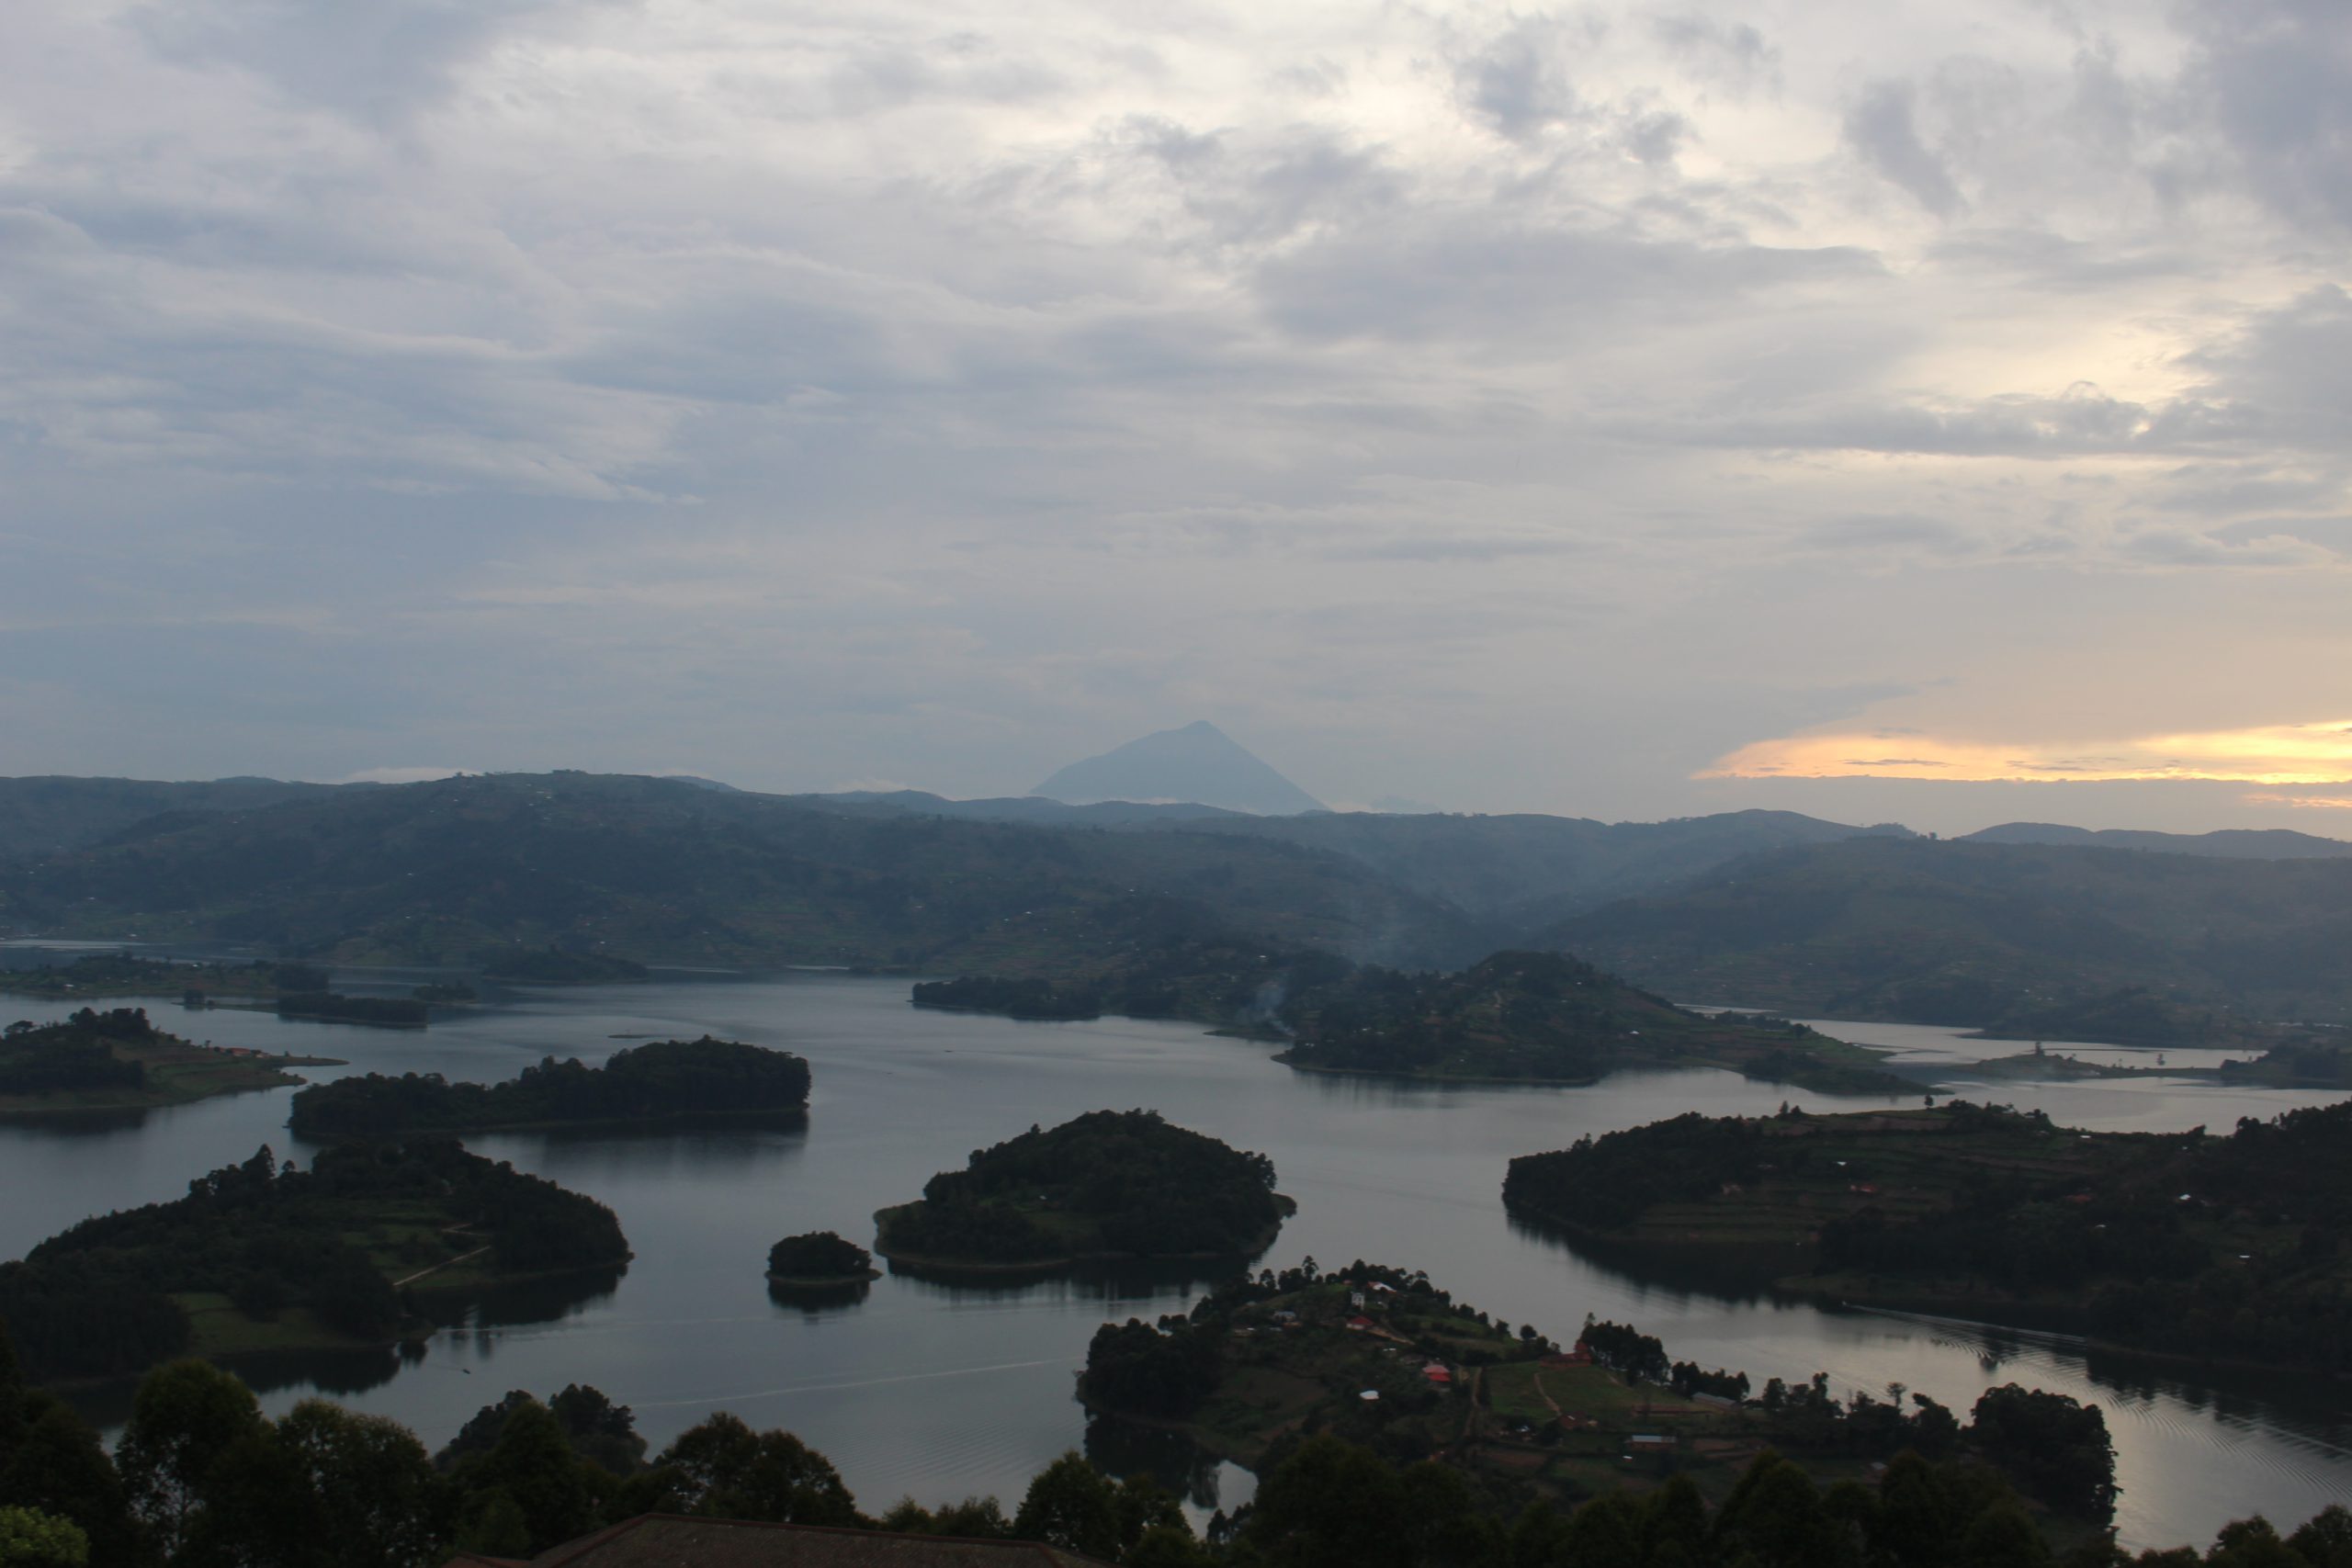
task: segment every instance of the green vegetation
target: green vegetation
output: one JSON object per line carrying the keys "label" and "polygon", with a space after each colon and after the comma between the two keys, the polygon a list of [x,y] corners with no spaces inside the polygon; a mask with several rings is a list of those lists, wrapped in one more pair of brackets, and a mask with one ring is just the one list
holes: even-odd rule
{"label": "green vegetation", "polygon": [[[649,1461],[632,1413],[592,1387],[571,1384],[545,1404],[520,1390],[483,1407],[437,1456],[398,1424],[311,1398],[272,1421],[241,1382],[200,1361],[175,1361],[146,1377],[113,1455],[69,1408],[18,1381],[6,1335],[0,1335],[0,1545],[9,1568],[80,1568],[77,1543],[103,1568],[434,1568],[456,1552],[524,1560],[646,1513],[1026,1543],[1128,1568],[2339,1568],[2352,1561],[2352,1512],[2335,1505],[2284,1538],[2259,1517],[2228,1525],[2207,1555],[2184,1547],[2130,1557],[2099,1533],[2019,1495],[1995,1465],[2097,1463],[2105,1433],[2095,1411],[2015,1389],[1988,1392],[1967,1430],[1897,1416],[1926,1445],[1897,1454],[1867,1483],[1860,1469],[1820,1485],[1832,1466],[1764,1449],[1738,1469],[1689,1452],[1594,1471],[1599,1494],[1575,1506],[1566,1487],[1482,1472],[1464,1449],[1402,1464],[1330,1431],[1292,1438],[1265,1471],[1252,1506],[1195,1538],[1175,1499],[1143,1476],[1117,1482],[1073,1451],[1039,1472],[1011,1515],[993,1496],[925,1507],[909,1497],[870,1517],[825,1457],[785,1430],[758,1431],[725,1411],[711,1415]],[[933,1562],[910,1542],[874,1554]],[[1803,1393],[1784,1396],[1786,1410],[1821,1416]],[[1713,1501],[1693,1476],[1729,1479]],[[978,1559],[972,1547],[942,1543],[963,1562]],[[1497,1420],[1473,1394],[1453,1400]]]}
{"label": "green vegetation", "polygon": [[413,999],[429,1004],[463,1004],[479,1000],[479,994],[472,986],[460,982],[437,982],[413,987],[410,993]]}
{"label": "green vegetation", "polygon": [[1291,1204],[1273,1190],[1275,1174],[1271,1160],[1169,1123],[1151,1111],[1101,1111],[972,1153],[964,1170],[942,1172],[926,1184],[922,1201],[880,1212],[878,1250],[888,1257],[918,1264],[990,1267],[1057,1266],[1087,1258],[1249,1257],[1268,1247]]}
{"label": "green vegetation", "polygon": [[1503,1195],[1513,1211],[1607,1243],[1737,1261],[1794,1291],[2081,1330],[2101,1340],[2151,1351],[2336,1372],[2352,1368],[2352,1101],[2239,1123],[2233,1134],[2086,1134],[2053,1125],[2045,1115],[1957,1102],[1938,1109],[1819,1117],[1792,1111],[1755,1121],[1688,1115],[1512,1161]]}
{"label": "green vegetation", "polygon": [[211,997],[270,997],[290,987],[323,989],[327,981],[323,973],[304,965],[258,962],[241,964],[204,964],[149,959],[126,953],[82,955],[62,965],[44,964],[29,969],[0,969],[0,991],[53,1000],[138,997],[173,997],[199,1001]]}
{"label": "green vegetation", "polygon": [[879,1277],[869,1251],[828,1230],[788,1236],[775,1243],[768,1254],[767,1271],[770,1280],[780,1283],[802,1285],[831,1285],[868,1280]]}
{"label": "green vegetation", "polygon": [[134,1110],[184,1103],[214,1095],[300,1083],[288,1066],[336,1064],[326,1058],[281,1056],[199,1046],[153,1028],[143,1009],[117,1009],[102,1013],[85,1007],[61,1022],[42,1026],[21,1021],[0,1032],[0,1114]]}
{"label": "green vegetation", "polygon": [[191,1182],[188,1197],[88,1220],[37,1246],[20,1261],[0,1265],[0,1320],[22,1351],[28,1374],[38,1381],[122,1375],[184,1353],[216,1354],[288,1346],[390,1344],[414,1323],[401,1289],[463,1290],[510,1277],[620,1266],[629,1255],[614,1213],[599,1202],[472,1155],[449,1141],[326,1149],[307,1173],[277,1164],[268,1150]]}
{"label": "green vegetation", "polygon": [[1588,1320],[1570,1352],[1529,1325],[1514,1331],[1433,1286],[1424,1275],[1361,1263],[1322,1277],[1311,1263],[1222,1286],[1186,1315],[1102,1326],[1092,1342],[1079,1388],[1091,1408],[1181,1427],[1205,1449],[1265,1473],[1276,1472],[1309,1434],[1327,1433],[1400,1465],[1439,1459],[1495,1498],[1557,1506],[1668,1475],[1726,1508],[1765,1453],[1776,1450],[1819,1482],[1836,1482],[1903,1453],[1992,1463],[2063,1522],[2063,1534],[2104,1526],[2115,1499],[2113,1449],[2100,1411],[2066,1397],[2012,1386],[1986,1391],[1966,1422],[1925,1396],[1835,1399],[1823,1374],[1793,1387],[1775,1378],[1751,1401],[1747,1375],[1671,1362],[1660,1342],[1628,1326]]}
{"label": "green vegetation", "polygon": [[998,976],[960,976],[950,980],[916,983],[912,988],[912,1005],[934,1009],[997,1013],[1016,1019],[1042,1021],[1091,1020],[1101,1016],[1102,1010],[1097,993],[1082,987],[1060,986],[1043,978],[1012,978]]}
{"label": "green vegetation", "polygon": [[475,955],[485,978],[532,985],[581,985],[643,981],[650,974],[645,965],[616,955],[566,950],[551,945],[537,949],[516,946],[489,948]]}
{"label": "green vegetation", "polygon": [[1645,986],[1690,1000],[1766,1007],[1804,1016],[1918,1021],[1986,1030],[2001,1037],[2076,1039],[2155,1045],[2272,1043],[2261,1019],[2352,1020],[2352,859],[2240,860],[2066,846],[1858,839],[1743,858],[1679,890],[1630,898],[1550,927],[1541,944],[1574,949]]}
{"label": "green vegetation", "polygon": [[277,998],[276,1010],[279,1016],[395,1028],[424,1028],[430,1021],[428,1005],[415,999],[354,996],[325,991],[287,992]]}
{"label": "green vegetation", "polygon": [[793,1054],[707,1037],[656,1043],[617,1050],[599,1067],[548,1057],[508,1082],[490,1086],[447,1082],[440,1075],[357,1076],[310,1087],[295,1095],[289,1124],[298,1136],[314,1141],[418,1133],[455,1133],[503,1127],[774,1116],[804,1111],[811,1080],[807,1062]]}

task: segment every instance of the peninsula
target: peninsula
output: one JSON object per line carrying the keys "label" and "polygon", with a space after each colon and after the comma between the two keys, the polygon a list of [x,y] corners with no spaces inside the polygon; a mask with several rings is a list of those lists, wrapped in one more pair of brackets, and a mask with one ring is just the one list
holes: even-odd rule
{"label": "peninsula", "polygon": [[2352,1101],[2240,1122],[2232,1134],[2092,1134],[2053,1124],[2045,1114],[1955,1101],[1941,1107],[1815,1117],[1793,1110],[1760,1119],[1679,1117],[1511,1161],[1503,1198],[1512,1212],[1596,1244],[1658,1258],[1686,1258],[1799,1294],[2085,1333],[2098,1342],[2151,1352],[2340,1374],[2352,1368]]}
{"label": "peninsula", "polygon": [[308,1088],[295,1096],[289,1125],[298,1136],[312,1141],[523,1127],[775,1117],[804,1113],[811,1078],[807,1062],[794,1054],[706,1036],[697,1040],[660,1042],[617,1050],[600,1066],[548,1057],[511,1080],[493,1085],[449,1082],[439,1075],[356,1076]]}
{"label": "peninsula", "polygon": [[381,1346],[423,1330],[420,1293],[466,1292],[528,1277],[622,1267],[630,1254],[613,1211],[590,1199],[469,1153],[447,1139],[323,1150],[307,1173],[277,1162],[270,1150],[192,1181],[187,1197],[87,1220],[34,1247],[21,1261],[0,1265],[0,1317],[35,1382],[126,1375],[184,1355],[213,1357],[274,1349]]}
{"label": "peninsula", "polygon": [[61,1022],[40,1024],[20,1021],[0,1030],[0,1114],[135,1111],[185,1103],[218,1095],[301,1083],[292,1066],[343,1065],[334,1058],[266,1055],[254,1051],[198,1045],[154,1028],[143,1009],[116,1009],[102,1012],[85,1007]]}
{"label": "peninsula", "polygon": [[915,1266],[975,1269],[1049,1269],[1096,1258],[1250,1258],[1266,1249],[1295,1204],[1275,1191],[1272,1160],[1165,1122],[1155,1111],[1086,1113],[1048,1131],[1037,1129],[971,1156],[965,1169],[940,1173],[926,1183],[922,1200],[879,1212],[877,1252]]}

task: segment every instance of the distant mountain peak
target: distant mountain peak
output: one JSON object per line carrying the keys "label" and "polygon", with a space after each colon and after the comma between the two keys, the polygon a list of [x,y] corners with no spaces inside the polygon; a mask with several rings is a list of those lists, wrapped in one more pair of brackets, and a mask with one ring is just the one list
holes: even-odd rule
{"label": "distant mountain peak", "polygon": [[1329,809],[1207,720],[1197,720],[1180,728],[1156,732],[1063,768],[1029,793],[1074,806],[1107,801],[1193,803],[1271,817]]}

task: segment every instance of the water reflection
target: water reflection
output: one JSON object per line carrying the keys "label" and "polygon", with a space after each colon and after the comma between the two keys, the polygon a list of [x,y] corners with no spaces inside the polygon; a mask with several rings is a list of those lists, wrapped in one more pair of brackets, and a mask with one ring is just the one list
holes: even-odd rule
{"label": "water reflection", "polygon": [[852,1310],[862,1303],[872,1294],[872,1283],[865,1280],[827,1284],[795,1284],[770,1279],[768,1282],[769,1300],[810,1320]]}
{"label": "water reflection", "polygon": [[1220,1509],[1222,1461],[1182,1432],[1098,1414],[1088,1418],[1083,1438],[1083,1455],[1103,1472],[1120,1479],[1147,1475],[1193,1509],[1205,1514]]}

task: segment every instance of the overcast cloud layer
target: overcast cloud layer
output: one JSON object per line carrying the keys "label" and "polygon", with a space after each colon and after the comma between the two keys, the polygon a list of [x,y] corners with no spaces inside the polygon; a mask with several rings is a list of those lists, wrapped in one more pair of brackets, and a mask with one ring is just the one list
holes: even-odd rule
{"label": "overcast cloud layer", "polygon": [[[559,766],[697,773],[775,790],[896,781],[962,795],[1006,793],[1139,732],[1209,716],[1322,798],[1647,818],[1763,803],[1951,829],[2017,815],[2161,826],[2261,823],[2346,833],[2352,769],[2273,767],[2281,733],[2341,731],[2352,691],[2352,14],[2339,0],[1939,0],[1512,9],[1485,6],[628,3],[234,0],[96,4],[0,14],[0,772],[343,777],[384,770]],[[2100,784],[2083,759],[2121,756],[2132,779],[2171,739],[2196,739],[2200,783]],[[1909,782],[1800,778],[1823,757]]]}

